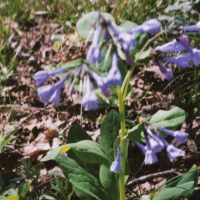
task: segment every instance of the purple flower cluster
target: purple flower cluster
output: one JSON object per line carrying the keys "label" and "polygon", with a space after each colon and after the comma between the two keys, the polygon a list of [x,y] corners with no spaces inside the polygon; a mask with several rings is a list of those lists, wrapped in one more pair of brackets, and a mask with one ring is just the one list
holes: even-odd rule
{"label": "purple flower cluster", "polygon": [[[150,128],[145,126],[145,138],[146,146],[144,146],[141,144],[137,142],[134,142],[143,152],[145,155],[145,161],[144,161],[146,165],[151,164],[158,162],[158,159],[156,153],[160,152],[164,148],[166,148],[170,161],[174,161],[178,156],[184,156],[184,151],[181,150],[170,144],[159,134],[157,130],[154,130],[156,134],[154,135],[151,130]],[[157,128],[159,131],[167,134],[174,137],[176,139],[182,143],[184,143],[188,136],[188,133],[187,133],[180,131],[173,131],[166,129],[163,128],[159,126]]]}
{"label": "purple flower cluster", "polygon": [[121,85],[122,81],[121,73],[120,72],[118,66],[118,58],[116,50],[113,54],[112,62],[112,66],[108,73],[106,77],[102,77],[96,73],[97,72],[92,71],[91,76],[92,76],[92,80],[90,81],[90,79],[91,78],[87,77],[87,81],[85,89],[86,92],[84,96],[83,95],[82,103],[83,107],[89,110],[98,108],[98,100],[96,96],[92,91],[91,86],[91,82],[94,88],[101,88],[101,90],[104,95],[104,96],[109,97],[111,96],[111,93],[109,89],[110,86],[116,86]]}
{"label": "purple flower cluster", "polygon": [[99,22],[103,23],[101,24],[103,28],[103,33],[104,39],[108,41],[112,39],[116,46],[120,45],[122,50],[126,55],[127,63],[131,65],[133,61],[129,53],[132,49],[137,44],[135,36],[132,34],[140,32],[145,32],[153,34],[157,33],[160,29],[161,27],[161,23],[156,19],[152,19],[148,20],[142,24],[129,30],[125,32],[121,31],[119,27],[118,27],[113,23],[107,20],[101,15],[101,19],[96,25],[94,35],[92,42],[92,43],[89,49],[86,57],[87,61],[93,64],[97,62],[101,62],[102,58],[102,57],[99,45],[100,26]]}
{"label": "purple flower cluster", "polygon": [[[98,108],[98,99],[94,92],[92,91],[91,84],[91,82],[94,88],[98,88],[99,87],[104,95],[104,96],[109,97],[111,96],[111,93],[108,87],[121,85],[122,81],[121,73],[120,72],[118,66],[118,56],[116,51],[113,53],[112,66],[107,75],[107,77],[103,77],[99,75],[94,71],[88,70],[90,71],[86,74],[85,93],[82,99],[82,105],[85,109],[89,110]],[[38,95],[42,100],[45,103],[49,102],[50,103],[59,104],[61,87],[62,88],[63,87],[65,82],[67,78],[67,74],[64,78],[53,85],[48,85],[39,87],[37,90]],[[49,72],[45,71],[40,71],[34,74],[34,78],[37,86],[45,82],[48,78],[57,74],[65,73],[64,72],[64,70],[60,69],[56,70],[54,70]],[[69,94],[71,94],[72,93],[75,80],[75,77],[68,89]]]}
{"label": "purple flower cluster", "polygon": [[[184,54],[182,54],[176,57],[164,57],[161,59],[165,62],[170,62],[175,64],[181,68],[183,69],[190,66],[191,59],[196,67],[197,66],[200,65],[200,50],[197,49],[190,46],[189,47],[188,41],[189,43],[188,37],[184,35],[181,35],[180,37],[176,39],[161,46],[156,47],[155,50],[159,52],[164,52],[171,51],[176,53],[180,52],[184,50],[188,51],[190,53]],[[162,60],[157,60],[157,62],[159,66],[161,71],[165,76],[165,77],[167,80],[171,80],[173,79],[173,75],[170,69],[167,68],[161,61]],[[194,29],[193,26],[189,26],[188,29]]]}

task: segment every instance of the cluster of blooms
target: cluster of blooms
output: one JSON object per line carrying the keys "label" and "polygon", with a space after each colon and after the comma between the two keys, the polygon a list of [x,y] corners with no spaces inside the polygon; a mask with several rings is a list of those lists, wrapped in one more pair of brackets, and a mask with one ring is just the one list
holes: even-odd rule
{"label": "cluster of blooms", "polygon": [[[95,24],[95,29],[93,38],[92,43],[87,53],[86,59],[89,63],[93,64],[102,61],[102,56],[99,43],[99,38],[101,26],[103,27],[103,35],[106,40],[111,40],[112,38],[116,46],[120,44],[122,49],[127,57],[127,61],[130,65],[132,63],[132,59],[129,54],[131,50],[136,44],[136,40],[133,34],[139,32],[144,31],[148,33],[155,33],[159,31],[161,24],[157,19],[153,19],[149,20],[138,26],[133,28],[126,32],[122,32],[118,27],[109,21],[105,19],[100,14],[100,18]],[[103,77],[97,74],[96,72],[89,69],[85,74],[83,79],[85,80],[84,85],[85,93],[82,99],[82,105],[85,109],[89,110],[98,108],[98,98],[92,90],[92,84],[94,88],[100,87],[103,93],[106,97],[110,97],[111,93],[108,87],[121,85],[122,81],[121,74],[118,67],[118,55],[116,50],[115,50],[112,57],[112,65],[106,77]],[[63,79],[52,85],[41,86],[37,90],[38,95],[44,103],[50,102],[49,103],[59,104],[61,88],[62,88],[67,78],[72,74],[66,73]],[[41,84],[48,80],[49,77],[65,73],[65,70],[59,69],[48,72],[46,71],[40,71],[34,74],[34,78],[37,86]],[[69,87],[69,93],[72,93],[75,80],[76,75]]]}
{"label": "cluster of blooms", "polygon": [[182,156],[184,155],[184,151],[175,147],[171,144],[168,143],[159,133],[159,131],[171,136],[172,136],[176,139],[182,143],[184,143],[188,136],[188,133],[187,133],[180,131],[173,131],[157,126],[157,131],[155,128],[154,131],[155,135],[153,134],[151,130],[148,126],[144,126],[145,138],[146,146],[144,146],[141,144],[137,142],[134,142],[143,152],[145,155],[145,164],[152,164],[158,162],[158,157],[157,159],[156,153],[160,152],[165,147],[169,157],[170,161],[174,161],[178,156]]}
{"label": "cluster of blooms", "polygon": [[[181,35],[180,37],[175,39],[172,41],[161,46],[156,47],[155,50],[156,51],[161,52],[165,52],[169,51],[173,52],[178,53],[185,50],[189,52],[190,53],[184,54],[182,54],[176,57],[162,57],[162,61],[166,62],[170,62],[175,64],[181,68],[183,69],[190,66],[191,59],[196,67],[197,66],[200,65],[200,50],[197,49],[190,46],[189,47],[188,41],[189,43],[188,37],[185,35]],[[160,59],[156,59],[161,71],[165,76],[167,80],[171,80],[173,79],[173,75],[172,71],[165,66],[161,61]],[[182,28],[183,31],[200,31],[200,22],[199,22],[195,25],[194,25],[183,27]]]}
{"label": "cluster of blooms", "polygon": [[[94,88],[101,88],[103,94],[107,97],[108,97],[112,94],[111,93],[109,89],[110,86],[115,86],[120,85],[122,81],[121,74],[118,68],[118,61],[117,54],[115,51],[113,55],[112,66],[107,75],[107,77],[103,77],[99,75],[94,71],[91,71],[85,64],[80,67],[86,67],[86,70],[81,70],[84,74],[85,85],[85,93],[82,99],[82,105],[85,109],[89,110],[93,109],[98,108],[98,99],[94,92],[92,91],[91,82]],[[73,90],[73,86],[77,75],[76,73],[66,73],[63,79],[62,79],[53,85],[48,85],[37,88],[37,93],[44,103],[53,103],[58,105],[60,100],[60,95],[61,89],[64,85],[65,82],[70,75],[74,75],[75,77],[69,87],[69,91],[67,91],[71,94]],[[34,74],[34,78],[37,86],[43,83],[49,79],[49,77],[65,73],[65,70],[61,69],[57,69],[59,70],[47,71],[40,71]],[[75,72],[78,69],[74,69]]]}
{"label": "cluster of blooms", "polygon": [[103,15],[102,17],[103,21],[102,26],[103,24],[103,31],[104,37],[106,40],[110,40],[113,39],[113,43],[117,46],[121,46],[122,51],[125,53],[127,63],[131,65],[133,61],[132,57],[129,54],[129,53],[132,49],[137,44],[136,39],[134,35],[134,33],[145,32],[152,34],[153,34],[157,33],[160,29],[161,27],[161,23],[156,19],[151,19],[146,21],[140,25],[132,28],[129,30],[125,32],[121,31],[119,27],[118,27],[113,23],[103,18]]}
{"label": "cluster of blooms", "polygon": [[[134,142],[135,146],[136,145],[141,149],[145,156],[145,165],[152,164],[153,164],[159,161],[158,160],[156,153],[157,153],[163,150],[162,149],[166,148],[170,161],[174,161],[178,156],[184,156],[185,152],[168,143],[158,132],[162,132],[173,137],[182,143],[186,143],[185,142],[189,134],[182,131],[173,131],[163,128],[157,125],[155,130],[154,128],[154,135],[153,133],[149,127],[150,126],[144,126],[144,129],[146,146],[143,145],[138,142]],[[118,149],[118,153],[116,159],[112,164],[109,170],[113,172],[117,172],[121,173],[120,161],[119,157],[121,153],[119,147]]]}

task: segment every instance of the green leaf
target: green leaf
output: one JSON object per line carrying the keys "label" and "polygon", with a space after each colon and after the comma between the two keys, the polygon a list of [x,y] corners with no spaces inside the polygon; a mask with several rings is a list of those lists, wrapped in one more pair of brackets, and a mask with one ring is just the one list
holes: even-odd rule
{"label": "green leaf", "polygon": [[100,145],[95,142],[88,140],[84,140],[79,142],[60,146],[59,148],[53,150],[42,159],[42,162],[47,161],[54,158],[58,155],[59,152],[65,152],[69,150],[70,149],[74,152],[76,156],[84,162],[92,164],[100,164],[104,163],[105,165],[110,166],[111,164],[111,162],[107,157],[100,146]]}
{"label": "green leaf", "polygon": [[32,179],[29,183],[25,183],[23,187],[22,191],[20,195],[21,197],[25,198],[25,197],[29,190],[31,186],[33,180]]}
{"label": "green leaf", "polygon": [[73,151],[77,157],[78,157],[83,161],[87,163],[94,164],[100,164],[104,163],[106,166],[110,167],[111,163],[111,162],[106,155],[102,150],[102,148],[98,143],[88,140],[85,140],[75,143],[68,144],[67,146],[70,146]]}
{"label": "green leaf", "polygon": [[69,158],[63,154],[59,153],[56,157],[55,159],[61,169],[68,180],[76,187],[88,194],[94,197],[99,200],[106,199],[110,199],[107,193],[103,188],[101,184],[98,179],[93,176],[87,172],[82,168],[73,160]]}
{"label": "green leaf", "polygon": [[[186,112],[182,109],[178,107],[174,107],[174,108],[168,111],[159,110],[158,112],[151,117],[150,116],[149,122],[154,125],[158,125],[171,130],[176,130],[179,126],[183,125],[182,124],[186,119]],[[142,122],[128,131],[128,135],[125,137],[133,141],[144,142],[144,135]]]}
{"label": "green leaf", "polygon": [[[178,182],[177,186],[190,181],[194,181],[194,185],[196,186],[198,182],[198,171],[196,171],[193,170],[197,170],[197,169],[196,165],[191,166],[193,167],[187,172],[189,172],[191,173],[188,173]],[[190,171],[194,171],[193,173]]]}
{"label": "green leaf", "polygon": [[171,130],[176,130],[179,126],[183,125],[182,124],[186,119],[186,112],[182,109],[178,107],[174,107],[174,108],[168,111],[160,110],[155,114],[151,117],[150,122],[152,124],[158,125]]}
{"label": "green leaf", "polygon": [[176,200],[185,192],[189,190],[193,187],[194,183],[194,181],[190,181],[190,182],[185,183],[175,187],[171,188],[165,188],[161,189],[160,193],[153,199],[155,200]]}
{"label": "green leaf", "polygon": [[188,173],[178,182],[177,186],[181,185],[182,184],[186,183],[190,181],[194,181],[194,184],[192,188],[191,186],[191,189],[183,193],[182,196],[185,196],[183,197],[187,198],[192,195],[193,192],[198,182],[198,171],[196,171],[193,170],[197,170],[197,169],[196,165],[193,165],[191,169],[188,172],[192,171],[195,171],[193,172],[189,173]]}
{"label": "green leaf", "polygon": [[75,192],[78,197],[82,200],[96,200],[96,198],[93,198],[95,197],[89,195],[83,191],[76,187],[75,188]]}
{"label": "green leaf", "polygon": [[[75,143],[84,140],[92,140],[91,138],[86,132],[80,125],[81,124],[75,124],[71,126],[70,129],[68,133],[67,142],[70,143]],[[68,151],[68,157],[69,157],[76,161],[79,165],[85,169],[87,169],[90,173],[96,177],[97,177],[99,173],[99,169],[93,164],[84,163],[81,159],[77,157],[73,151]]]}
{"label": "green leaf", "polygon": [[80,124],[73,124],[70,128],[68,133],[67,142],[70,143],[74,143],[84,140],[92,140],[90,136],[87,133],[82,127]]}
{"label": "green leaf", "polygon": [[101,135],[100,144],[103,148],[106,154],[111,161],[114,161],[114,155],[113,151],[114,145],[116,139],[119,134],[120,126],[120,117],[118,113],[114,110],[111,110],[105,118],[102,124],[101,129]]}
{"label": "green leaf", "polygon": [[83,65],[85,63],[85,59],[80,58],[75,60],[74,60],[66,63],[58,67],[58,69],[69,70],[70,70],[76,67]]}
{"label": "green leaf", "polygon": [[118,178],[118,174],[114,173],[110,171],[110,168],[109,168],[103,164],[100,167],[99,177],[101,182],[101,183],[109,195],[112,200],[120,199],[119,198],[119,193]]}
{"label": "green leaf", "polygon": [[[114,144],[116,139],[119,134],[120,126],[120,117],[118,113],[114,110],[111,110],[105,118],[102,124],[101,129],[101,135],[100,144],[103,148],[106,154],[110,160],[114,161]],[[99,173],[100,180],[103,186],[106,190],[111,198],[113,200],[119,199],[119,190],[118,183],[117,185],[118,179],[117,174],[114,173],[110,171],[110,167],[106,167],[105,165],[101,165],[100,168],[100,175]]]}
{"label": "green leaf", "polygon": [[41,161],[44,162],[55,158],[58,154],[63,146],[60,147],[55,149],[49,152]]}
{"label": "green leaf", "polygon": [[[91,12],[87,14],[86,14],[80,19],[78,21],[76,25],[78,33],[79,33],[82,38],[87,39],[89,35],[91,28],[92,28],[91,25],[95,23],[93,22],[96,22],[99,16],[99,12],[95,11],[96,12]],[[101,13],[106,19],[111,21],[114,22],[116,21],[114,19],[110,14],[106,13]],[[89,39],[89,41],[92,41],[93,36],[94,32],[95,31],[93,31]],[[101,39],[102,34],[102,30],[101,29],[100,37]]]}

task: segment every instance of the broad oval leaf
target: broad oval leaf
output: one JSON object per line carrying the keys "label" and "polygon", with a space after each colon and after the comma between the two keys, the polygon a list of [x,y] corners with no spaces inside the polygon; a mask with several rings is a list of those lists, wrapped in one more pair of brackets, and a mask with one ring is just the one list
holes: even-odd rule
{"label": "broad oval leaf", "polygon": [[63,154],[59,153],[56,157],[55,159],[61,169],[66,177],[73,185],[86,193],[91,196],[94,197],[99,200],[105,199],[108,200],[110,199],[107,193],[102,186],[98,179],[93,176],[87,172],[82,168],[72,159],[71,159]]}
{"label": "broad oval leaf", "polygon": [[68,146],[70,146],[72,150],[75,154],[78,157],[83,161],[87,163],[94,164],[100,164],[104,163],[106,166],[110,167],[111,163],[111,162],[106,155],[102,150],[101,146],[97,143],[89,140],[82,140],[82,141],[75,143],[68,144]]}
{"label": "broad oval leaf", "polygon": [[[91,12],[87,14],[86,14],[80,19],[78,21],[76,25],[78,33],[79,33],[82,38],[87,39],[90,33],[91,27],[92,29],[91,25],[94,24],[95,20],[96,22],[99,16],[99,12],[95,11],[96,12]],[[110,14],[106,13],[101,13],[105,18],[113,22],[115,22],[114,18]],[[93,36],[94,32],[95,31],[93,31],[89,39],[89,41],[92,41]],[[100,37],[101,39],[102,32],[101,30]]]}
{"label": "broad oval leaf", "polygon": [[194,183],[194,181],[190,181],[190,182],[185,183],[175,187],[171,188],[165,188],[161,189],[160,193],[153,199],[155,200],[175,200],[179,198],[183,193],[189,190],[193,187]]}

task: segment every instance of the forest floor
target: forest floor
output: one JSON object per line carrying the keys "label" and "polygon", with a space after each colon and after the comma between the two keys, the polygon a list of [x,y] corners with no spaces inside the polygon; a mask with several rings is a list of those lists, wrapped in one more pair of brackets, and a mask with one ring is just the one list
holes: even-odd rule
{"label": "forest floor", "polygon": [[[5,166],[1,163],[3,169],[8,167],[13,171],[17,171],[21,166],[20,159],[30,160],[30,168],[34,168],[40,164],[40,160],[50,149],[58,147],[62,142],[65,143],[70,126],[74,123],[80,123],[81,100],[77,91],[74,91],[73,96],[68,96],[68,86],[65,85],[61,93],[61,99],[59,105],[45,104],[37,97],[36,86],[33,78],[33,74],[38,71],[47,69],[78,58],[85,58],[86,52],[83,48],[84,43],[80,38],[77,33],[66,34],[63,27],[67,25],[54,22],[52,18],[48,15],[44,17],[39,16],[30,23],[24,24],[22,30],[17,22],[12,22],[13,35],[9,42],[8,52],[17,56],[15,58],[18,62],[18,66],[13,69],[13,73],[2,82],[3,89],[0,95],[1,102],[0,107],[0,129],[3,134],[8,134],[11,130],[16,137],[11,146],[14,150],[8,149],[0,154],[0,161],[6,159]],[[143,165],[143,156],[141,151],[130,145],[128,155],[131,171],[131,175],[127,185],[127,199],[134,199],[141,195],[144,197],[148,195],[168,179],[176,175],[187,171],[195,164],[200,168],[200,114],[199,110],[192,107],[187,107],[188,116],[186,121],[180,129],[189,133],[189,137],[186,144],[181,144],[174,140],[170,141],[174,144],[185,151],[185,156],[177,159],[173,162],[169,161],[165,153],[161,152],[159,156],[160,162],[153,165],[147,166]],[[131,80],[131,84],[134,95],[131,96],[126,106],[127,110],[132,110],[132,115],[128,118],[134,121],[139,115],[150,116],[160,109],[168,110],[176,106],[181,107],[181,104],[177,104],[179,96],[175,90],[176,86],[175,83],[169,83],[160,76],[154,63],[151,61],[145,67],[143,63],[140,63]],[[101,120],[105,113],[105,109],[101,108],[94,111],[83,111],[82,116],[82,125],[94,141],[99,141],[100,135]],[[40,171],[39,180],[39,185],[43,186],[51,181],[51,176],[46,175],[59,170],[54,161],[46,163],[43,163]],[[200,191],[197,189],[191,199],[199,199]],[[44,84],[51,84],[56,82],[59,78],[52,78]],[[142,179],[137,179],[145,175],[150,175],[146,178]],[[188,80],[185,77],[182,83]],[[190,91],[186,92],[185,99]],[[158,174],[158,172],[166,172],[163,174]]]}

